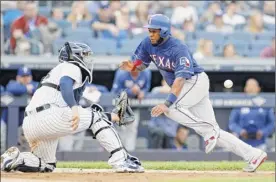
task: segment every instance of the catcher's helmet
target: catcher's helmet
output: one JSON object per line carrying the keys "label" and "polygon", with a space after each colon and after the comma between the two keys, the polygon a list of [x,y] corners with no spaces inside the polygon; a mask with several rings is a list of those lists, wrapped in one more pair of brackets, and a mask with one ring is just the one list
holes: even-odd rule
{"label": "catcher's helmet", "polygon": [[170,19],[166,16],[162,14],[153,14],[155,15],[151,15],[148,20],[148,25],[144,26],[145,28],[160,29],[160,36],[161,38],[165,38],[169,36],[171,33],[171,28]]}
{"label": "catcher's helmet", "polygon": [[59,51],[59,61],[62,62],[66,61],[67,62],[72,63],[78,66],[88,74],[88,82],[91,83],[92,81],[93,64],[93,60],[92,57],[93,53],[90,47],[87,45],[83,43],[71,42],[66,42],[61,48]]}

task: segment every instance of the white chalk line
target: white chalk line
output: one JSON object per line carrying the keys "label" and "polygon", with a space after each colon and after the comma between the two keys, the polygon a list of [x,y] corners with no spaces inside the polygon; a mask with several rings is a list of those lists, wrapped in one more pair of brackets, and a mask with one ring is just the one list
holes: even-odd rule
{"label": "white chalk line", "polygon": [[[145,170],[145,173],[179,173],[188,174],[186,173],[192,174],[190,173],[199,174],[238,174],[245,173],[247,172],[239,171],[205,171],[187,170]],[[113,173],[115,172],[111,169],[88,169],[70,168],[56,168],[54,172],[55,173],[102,173],[100,172],[107,173]],[[254,173],[259,174],[275,174],[275,172],[273,171],[257,171]],[[247,174],[251,174],[253,173],[249,173]]]}

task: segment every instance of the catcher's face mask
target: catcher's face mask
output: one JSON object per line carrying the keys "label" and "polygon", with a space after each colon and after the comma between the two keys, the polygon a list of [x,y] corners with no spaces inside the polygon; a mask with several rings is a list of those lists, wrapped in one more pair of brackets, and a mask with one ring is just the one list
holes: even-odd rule
{"label": "catcher's face mask", "polygon": [[83,43],[66,42],[64,47],[61,48],[60,53],[59,59],[63,61],[63,60],[76,64],[83,70],[88,73],[88,82],[90,83],[92,82],[93,64],[93,56],[92,58],[93,53],[90,47],[87,45]]}

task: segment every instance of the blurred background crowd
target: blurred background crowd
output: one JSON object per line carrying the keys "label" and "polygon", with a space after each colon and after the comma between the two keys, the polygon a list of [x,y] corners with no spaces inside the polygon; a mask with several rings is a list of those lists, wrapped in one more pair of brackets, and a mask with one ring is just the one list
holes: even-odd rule
{"label": "blurred background crowd", "polygon": [[119,55],[129,55],[138,44],[141,39],[147,34],[147,30],[143,28],[147,21],[149,15],[157,13],[161,13],[166,15],[171,18],[172,28],[172,35],[184,41],[190,48],[196,59],[215,56],[235,58],[236,57],[275,57],[275,1],[52,1],[41,1],[37,2],[25,1],[1,1],[1,30],[3,38],[2,45],[5,54],[28,55],[32,54],[39,55],[49,55],[56,54],[59,47],[63,44],[65,40],[77,40],[89,44],[96,54]]}
{"label": "blurred background crowd", "polygon": [[[32,55],[47,56],[57,55],[59,48],[67,41],[79,41],[90,45],[95,55],[131,55],[142,39],[148,35],[147,30],[142,27],[147,23],[149,15],[157,13],[165,14],[171,18],[173,36],[178,38],[188,45],[196,60],[212,57],[221,57],[237,59],[244,57],[275,58],[275,1],[124,1],[6,1],[1,1],[1,54],[24,56]],[[147,121],[143,136],[137,138],[138,134],[139,119],[131,126],[117,128],[124,144],[129,151],[148,148],[155,149],[198,150],[200,143],[199,138],[195,133],[162,115],[156,118],[151,118]],[[275,121],[274,108],[264,108],[260,106],[256,108],[243,107],[233,109],[230,114],[227,129],[235,135],[251,145],[269,151],[275,150],[271,137],[275,137],[274,130]],[[126,88],[130,98],[142,101],[147,94],[167,94],[171,90],[163,79],[158,87],[153,86],[152,73],[149,69],[140,73],[117,70],[114,75],[113,83],[109,85],[109,88],[104,85],[93,84],[87,85],[84,95],[87,99],[97,103],[103,93],[112,93],[117,94]],[[17,70],[16,77],[5,83],[1,83],[1,94],[8,94],[16,97],[24,95],[32,96],[38,84],[33,78],[32,70],[26,67],[21,67]],[[91,132],[87,131],[76,135],[62,138],[59,144],[59,150],[63,151],[82,150],[88,145],[92,144]],[[262,90],[262,86],[257,79],[248,78],[240,90],[249,95],[257,96]],[[5,149],[8,114],[7,108],[3,108],[1,115],[1,150]],[[18,144],[22,147],[28,146],[25,142],[21,132]],[[19,125],[22,125],[24,109],[20,109]],[[88,136],[89,140],[86,146],[84,143],[86,141],[75,139]]]}

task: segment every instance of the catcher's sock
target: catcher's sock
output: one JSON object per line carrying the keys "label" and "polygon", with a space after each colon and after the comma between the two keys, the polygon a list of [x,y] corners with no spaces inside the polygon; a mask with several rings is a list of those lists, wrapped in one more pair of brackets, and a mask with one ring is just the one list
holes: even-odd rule
{"label": "catcher's sock", "polygon": [[93,124],[91,128],[94,135],[101,145],[103,147],[111,154],[110,158],[108,161],[109,164],[113,166],[114,165],[120,164],[124,162],[127,158],[127,154],[125,150],[117,133],[113,127],[108,124],[105,120],[101,119],[94,123]]}
{"label": "catcher's sock", "polygon": [[220,147],[222,147],[232,152],[241,157],[246,161],[248,161],[252,158],[255,151],[253,147],[249,145],[242,141],[232,134],[220,129],[220,135],[218,139],[217,144]]}

